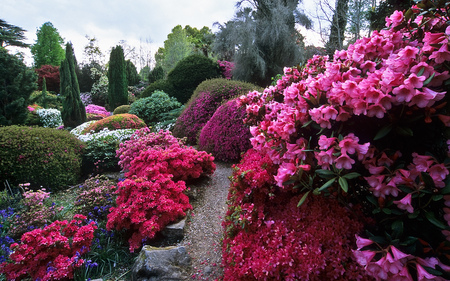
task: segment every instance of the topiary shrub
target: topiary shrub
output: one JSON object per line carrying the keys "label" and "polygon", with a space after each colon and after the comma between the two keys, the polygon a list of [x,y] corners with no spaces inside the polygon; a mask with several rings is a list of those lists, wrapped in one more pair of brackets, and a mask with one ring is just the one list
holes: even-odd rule
{"label": "topiary shrub", "polygon": [[220,105],[226,100],[248,93],[249,91],[261,89],[260,87],[252,84],[238,81],[232,81],[220,78],[204,81],[198,86],[190,100],[186,105],[185,109],[177,120],[174,126],[173,131],[174,136],[181,138],[186,137],[189,144],[196,144],[197,140],[202,128],[209,120]]}
{"label": "topiary shrub", "polygon": [[54,190],[63,188],[68,185],[76,183],[80,175],[82,159],[82,153],[83,143],[67,131],[50,128],[29,127],[17,126],[0,127],[0,182],[8,181],[12,185],[17,185],[20,183],[30,183],[30,188],[37,188],[41,186]]}
{"label": "topiary shrub", "polygon": [[142,98],[133,103],[130,107],[129,114],[134,114],[143,119],[146,124],[150,125],[160,121],[163,114],[177,108],[181,107],[181,103],[178,102],[176,98],[170,97],[165,93],[161,91],[155,91],[151,96],[146,98]]}
{"label": "topiary shrub", "polygon": [[113,115],[115,115],[129,113],[130,107],[130,105],[122,105],[120,106],[115,109],[114,108]]}
{"label": "topiary shrub", "polygon": [[171,83],[169,81],[165,80],[158,80],[148,85],[146,89],[141,93],[140,97],[142,98],[149,97],[156,91],[162,91],[166,93],[171,97],[175,95],[175,89]]}
{"label": "topiary shrub", "polygon": [[235,100],[231,100],[219,107],[211,118],[206,124],[201,131],[199,139],[199,149],[211,153],[215,158],[215,159],[227,162],[238,161],[240,158],[242,153],[248,150],[251,146],[250,140],[251,134],[248,126],[244,124],[242,120],[246,117],[246,111],[244,107],[239,107]]}
{"label": "topiary shrub", "polygon": [[98,121],[90,125],[83,130],[81,134],[85,134],[91,132],[91,131],[98,132],[107,127],[109,130],[122,129],[137,129],[142,128],[147,126],[144,121],[135,115],[129,114],[119,114],[117,115],[113,115]]}
{"label": "topiary shrub", "polygon": [[167,78],[168,82],[172,84],[175,89],[174,96],[180,102],[184,104],[189,100],[198,85],[205,80],[213,78],[221,77],[221,72],[218,63],[202,55],[196,55],[191,55],[183,59],[168,73]]}

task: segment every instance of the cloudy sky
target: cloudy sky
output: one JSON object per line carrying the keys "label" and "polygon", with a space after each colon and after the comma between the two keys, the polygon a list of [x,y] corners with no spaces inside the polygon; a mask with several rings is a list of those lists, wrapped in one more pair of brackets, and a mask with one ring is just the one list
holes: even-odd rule
{"label": "cloudy sky", "polygon": [[[74,47],[76,56],[79,62],[83,61],[83,50],[88,42],[86,35],[97,38],[98,44],[105,55],[109,54],[110,48],[118,44],[119,40],[125,40],[128,45],[136,47],[143,46],[152,49],[154,53],[163,43],[167,36],[176,25],[188,25],[199,28],[206,26],[216,31],[213,27],[214,22],[224,23],[232,18],[235,12],[235,6],[236,0],[133,0],[129,1],[117,0],[0,0],[1,13],[0,18],[11,24],[19,26],[26,30],[27,43],[35,43],[37,29],[49,20],[57,30],[66,42],[71,41]],[[26,55],[26,61],[30,66],[32,62],[31,54],[27,50]],[[144,42],[152,42],[151,47]]]}

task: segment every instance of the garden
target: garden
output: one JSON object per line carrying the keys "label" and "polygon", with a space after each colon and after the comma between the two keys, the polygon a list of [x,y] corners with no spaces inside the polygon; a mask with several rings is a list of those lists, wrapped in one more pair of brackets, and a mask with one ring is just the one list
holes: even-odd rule
{"label": "garden", "polygon": [[[396,11],[386,19],[386,27],[334,53],[333,57],[315,55],[303,65],[284,67],[284,73],[266,88],[232,79],[233,63],[199,59],[197,55],[181,60],[166,78],[142,87],[127,87],[116,97],[110,87],[123,88],[123,77],[108,71],[109,85],[81,94],[62,80],[70,76],[70,67],[61,66],[61,84],[70,90],[61,96],[46,92],[45,79],[41,91],[31,88],[28,104],[10,105],[18,112],[16,117],[6,114],[0,115],[0,123],[20,118],[20,123],[0,127],[0,181],[5,187],[0,193],[0,274],[4,280],[82,280],[98,278],[118,280],[128,278],[129,269],[142,246],[151,243],[166,226],[187,216],[192,207],[188,190],[194,181],[213,175],[218,161],[232,163],[226,215],[223,219],[222,262],[222,280],[450,280],[450,106],[447,93],[450,88],[449,5],[442,2],[420,3],[405,11]],[[68,116],[67,111],[80,109],[81,113]],[[72,57],[68,46],[65,59]]]}

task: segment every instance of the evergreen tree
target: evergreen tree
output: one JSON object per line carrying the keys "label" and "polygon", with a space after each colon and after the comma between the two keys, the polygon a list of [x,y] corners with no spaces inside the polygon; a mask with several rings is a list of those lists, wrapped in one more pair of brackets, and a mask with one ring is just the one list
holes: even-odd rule
{"label": "evergreen tree", "polygon": [[27,31],[20,27],[9,24],[5,21],[1,19],[0,20],[0,47],[12,46],[19,47],[29,47],[29,44],[24,43],[23,40],[25,40],[24,32]]}
{"label": "evergreen tree", "polygon": [[4,125],[7,126],[17,124],[23,124],[27,116],[27,102],[32,92],[37,89],[37,76],[35,72],[28,69],[24,63],[17,56],[9,54],[4,48],[0,48],[0,125]]}
{"label": "evergreen tree", "polygon": [[64,58],[64,50],[62,46],[64,42],[57,29],[53,26],[51,22],[45,22],[42,26],[36,33],[37,37],[36,43],[31,47],[31,52],[33,56],[35,64],[35,68],[39,68],[43,65],[48,65],[59,66]]}
{"label": "evergreen tree", "polygon": [[348,4],[349,0],[336,0],[336,8],[332,19],[329,39],[325,46],[327,54],[332,57],[335,51],[335,50],[339,50],[343,49],[343,45],[345,37],[345,33],[347,22]]}
{"label": "evergreen tree", "polygon": [[151,70],[148,75],[148,80],[149,84],[150,84],[158,80],[164,79],[165,75],[164,74],[164,69],[161,67],[163,66],[157,66]]}
{"label": "evergreen tree", "polygon": [[133,86],[138,84],[140,81],[141,80],[139,75],[135,66],[131,60],[127,60],[125,61],[126,65],[126,71],[127,83],[129,86]]}
{"label": "evergreen tree", "polygon": [[63,102],[62,117],[65,127],[72,128],[86,122],[86,113],[85,108],[81,100],[79,86],[77,77],[76,72],[76,68],[75,64],[76,60],[71,43],[66,43],[66,49],[65,58],[61,64],[60,71],[60,82],[61,88],[60,92],[64,99]]}
{"label": "evergreen tree", "polygon": [[122,46],[118,45],[112,49],[110,56],[108,74],[108,78],[109,82],[108,87],[108,100],[109,108],[112,110],[119,106],[128,104],[128,94],[126,72],[126,65],[123,51]]}
{"label": "evergreen tree", "polygon": [[46,81],[45,77],[43,77],[42,94],[43,108],[47,108],[47,90]]}

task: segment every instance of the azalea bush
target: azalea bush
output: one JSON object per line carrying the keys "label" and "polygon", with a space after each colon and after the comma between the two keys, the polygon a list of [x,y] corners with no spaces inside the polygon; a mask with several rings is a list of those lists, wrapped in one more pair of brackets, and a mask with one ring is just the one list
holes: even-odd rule
{"label": "azalea bush", "polygon": [[86,217],[81,215],[75,215],[71,221],[56,221],[41,229],[41,228],[25,233],[21,238],[20,243],[15,243],[11,245],[12,252],[9,257],[9,261],[0,264],[0,272],[4,274],[8,280],[20,280],[30,278],[33,280],[50,280],[73,279],[74,269],[81,267],[84,263],[82,256],[89,251],[96,227],[95,222],[87,223]]}
{"label": "azalea bush", "polygon": [[230,80],[231,80],[232,76],[232,72],[235,66],[233,62],[225,61],[226,60],[222,61],[218,60],[217,62],[219,65],[220,70],[222,73],[223,78]]}
{"label": "azalea bush", "polygon": [[83,129],[82,134],[93,132],[98,132],[105,128],[109,130],[126,129],[137,129],[142,128],[147,126],[144,121],[135,115],[131,114],[116,114],[118,115],[113,115],[100,120],[94,123]]}
{"label": "azalea bush", "polygon": [[114,192],[116,192],[115,183],[109,179],[105,176],[101,175],[96,175],[85,180],[83,184],[79,186],[81,192],[77,196],[74,204],[76,213],[82,214],[90,218],[94,219],[105,219],[107,214],[109,213],[109,208],[115,204],[115,196]]}
{"label": "azalea bush", "polygon": [[302,191],[297,205],[305,204],[311,195],[319,195],[328,197],[348,206],[361,206],[367,216],[373,218],[373,223],[367,222],[359,235],[354,256],[367,273],[377,280],[448,280],[450,227],[448,220],[448,197],[450,193],[448,163],[449,126],[448,85],[445,81],[450,78],[447,62],[450,58],[447,46],[449,31],[447,10],[436,2],[431,1],[414,7],[406,13],[397,11],[387,19],[387,29],[373,32],[371,37],[360,39],[346,50],[337,51],[332,59],[315,56],[302,69],[286,68],[284,76],[277,83],[261,92],[252,92],[240,98],[240,103],[246,106],[247,114],[246,122],[251,126],[251,143],[256,150],[267,155],[278,168],[274,178],[276,189]]}
{"label": "azalea bush", "polygon": [[236,161],[240,160],[241,154],[248,150],[251,146],[249,139],[251,136],[249,127],[242,122],[246,113],[244,108],[238,106],[235,100],[231,100],[219,107],[209,121],[205,125],[201,131],[199,138],[198,148],[212,154],[217,160],[228,162]]}
{"label": "azalea bush", "polygon": [[252,84],[236,81],[232,81],[221,78],[203,81],[197,88],[181,114],[174,125],[173,132],[174,136],[181,138],[186,137],[188,144],[197,144],[198,137],[203,127],[213,115],[223,102],[251,91],[259,89],[260,88]]}
{"label": "azalea bush", "polygon": [[100,106],[93,104],[88,104],[85,108],[88,120],[100,120],[107,117],[111,115],[111,113],[106,110],[105,107]]}

